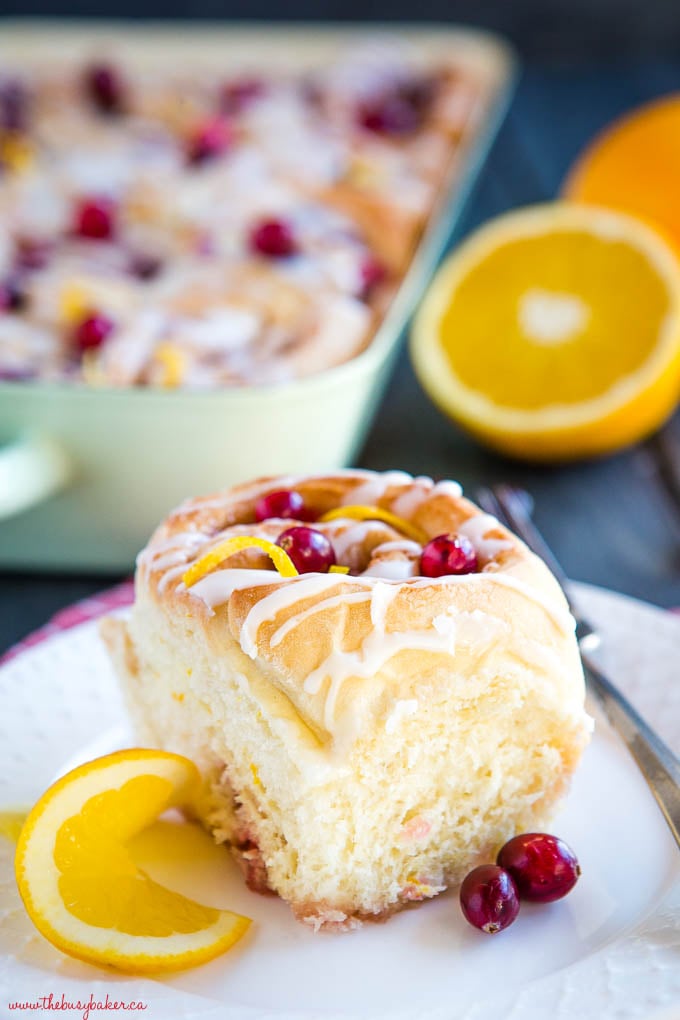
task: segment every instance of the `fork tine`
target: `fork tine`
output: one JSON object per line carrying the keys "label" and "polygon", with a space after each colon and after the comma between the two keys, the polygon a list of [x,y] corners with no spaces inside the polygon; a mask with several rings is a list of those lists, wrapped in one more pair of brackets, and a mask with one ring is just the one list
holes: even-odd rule
{"label": "fork tine", "polygon": [[482,489],[477,493],[482,507],[496,516],[498,520],[521,538],[529,548],[544,561],[557,580],[565,595],[570,609],[576,621],[576,635],[582,650],[593,650],[598,646],[600,640],[596,630],[574,604],[569,591],[569,580],[562,567],[536,527],[531,517],[533,498],[524,490],[503,483]]}
{"label": "fork tine", "polygon": [[502,509],[504,518],[508,523],[511,530],[515,531],[526,543],[548,566],[566,593],[569,586],[569,580],[564,570],[534,524],[532,518],[533,500],[529,493],[505,483],[491,487],[498,506]]}
{"label": "fork tine", "polygon": [[509,528],[511,527],[510,523],[496,497],[492,488],[482,486],[475,490],[475,498],[480,507],[486,512],[495,517],[500,523]]}

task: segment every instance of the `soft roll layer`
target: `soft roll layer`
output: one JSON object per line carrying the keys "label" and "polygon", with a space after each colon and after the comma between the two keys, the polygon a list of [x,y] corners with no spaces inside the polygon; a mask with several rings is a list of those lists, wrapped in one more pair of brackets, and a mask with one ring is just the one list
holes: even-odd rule
{"label": "soft roll layer", "polygon": [[[432,896],[460,880],[473,865],[491,860],[497,847],[515,833],[544,828],[566,790],[591,730],[584,709],[584,685],[573,627],[562,592],[545,566],[515,537],[461,496],[458,485],[391,472],[346,471],[315,478],[271,478],[181,505],[159,528],[138,560],[135,603],[129,623],[109,619],[102,630],[117,667],[140,741],[192,757],[203,771],[207,794],[200,811],[202,823],[233,850],[252,889],[274,891],[289,902],[297,917],[317,927],[347,928]],[[463,534],[476,546],[478,572],[434,578],[420,577],[420,544],[400,531],[398,522],[340,518],[312,525],[332,540],[338,562],[352,572],[281,577],[261,550],[247,550],[230,557],[187,589],[182,579],[189,565],[227,537],[246,534],[274,541],[293,520],[255,521],[255,504],[263,495],[283,489],[296,489],[315,518],[341,506],[367,504],[392,512],[430,539],[443,533]]]}

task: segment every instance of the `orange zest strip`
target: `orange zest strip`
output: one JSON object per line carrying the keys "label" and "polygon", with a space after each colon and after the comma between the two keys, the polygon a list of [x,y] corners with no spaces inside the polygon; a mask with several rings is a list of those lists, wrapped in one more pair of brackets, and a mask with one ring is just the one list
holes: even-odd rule
{"label": "orange zest strip", "polygon": [[237,536],[225,540],[210,550],[196,561],[183,575],[183,582],[188,589],[192,586],[226,559],[236,553],[248,548],[259,548],[267,554],[282,577],[290,578],[298,576],[298,572],[289,556],[282,548],[267,540],[250,536]]}
{"label": "orange zest strip", "polygon": [[380,520],[422,545],[428,542],[428,537],[422,529],[387,510],[375,506],[355,505],[349,505],[334,509],[326,513],[320,519],[321,523],[346,518],[361,520]]}

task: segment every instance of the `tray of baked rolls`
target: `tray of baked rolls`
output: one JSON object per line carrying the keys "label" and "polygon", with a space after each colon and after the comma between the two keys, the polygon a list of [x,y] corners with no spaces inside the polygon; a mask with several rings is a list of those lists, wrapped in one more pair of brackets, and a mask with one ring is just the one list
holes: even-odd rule
{"label": "tray of baked rolls", "polygon": [[[375,412],[400,335],[448,237],[507,103],[514,72],[514,56],[502,41],[483,33],[449,28],[293,28],[9,25],[0,41],[0,397],[0,469],[6,472],[0,562],[93,566],[127,565],[154,523],[183,493],[269,471],[318,469],[350,463]],[[108,512],[121,486],[139,498],[134,521]],[[105,539],[91,524],[98,516],[105,524]],[[55,541],[40,542],[47,521]]]}

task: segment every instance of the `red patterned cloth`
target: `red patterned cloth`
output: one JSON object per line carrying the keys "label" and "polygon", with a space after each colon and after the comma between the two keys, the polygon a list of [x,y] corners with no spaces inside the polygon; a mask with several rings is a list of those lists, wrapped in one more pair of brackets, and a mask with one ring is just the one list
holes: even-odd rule
{"label": "red patterned cloth", "polygon": [[128,580],[116,586],[67,607],[56,614],[47,624],[33,632],[6,652],[0,659],[0,664],[5,663],[27,649],[43,641],[56,634],[72,628],[82,623],[96,619],[110,611],[132,604],[134,596],[133,580]]}

